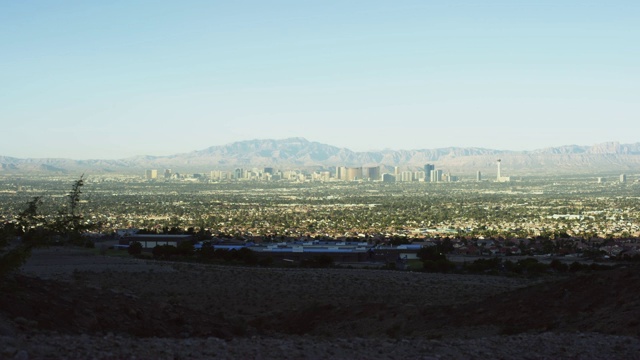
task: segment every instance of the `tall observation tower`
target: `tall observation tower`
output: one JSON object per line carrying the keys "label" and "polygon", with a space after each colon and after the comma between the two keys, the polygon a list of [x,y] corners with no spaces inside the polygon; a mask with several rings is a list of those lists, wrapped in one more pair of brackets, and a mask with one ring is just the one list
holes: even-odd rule
{"label": "tall observation tower", "polygon": [[501,159],[497,159],[497,174],[496,181],[499,182],[510,182],[512,177],[508,176],[503,177],[501,173]]}

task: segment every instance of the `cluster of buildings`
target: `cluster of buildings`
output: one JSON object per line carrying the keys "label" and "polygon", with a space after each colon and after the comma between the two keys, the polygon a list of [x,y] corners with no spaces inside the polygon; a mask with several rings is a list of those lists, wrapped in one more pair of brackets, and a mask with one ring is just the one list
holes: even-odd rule
{"label": "cluster of buildings", "polygon": [[584,252],[595,251],[601,251],[604,259],[614,257],[620,259],[629,259],[640,255],[640,243],[635,239],[609,239],[598,238],[586,240],[581,238],[556,239],[551,241],[532,238],[505,239],[500,237],[487,239],[469,240],[455,238],[451,240],[453,247],[452,255],[492,256],[511,255],[543,256],[563,259],[568,262],[579,260]]}
{"label": "cluster of buildings", "polygon": [[185,176],[178,173],[174,173],[169,169],[165,169],[162,175],[155,169],[145,170],[145,180],[172,179],[191,179],[198,180],[207,179],[211,181],[239,181],[243,180],[266,181],[278,181],[282,180],[302,182],[311,181],[327,182],[332,181],[371,181],[394,182],[452,182],[459,181],[458,177],[435,167],[433,164],[426,164],[423,169],[417,171],[408,169],[404,170],[400,167],[394,167],[392,172],[383,172],[382,166],[365,166],[357,167],[337,166],[334,171],[319,171],[289,170],[283,171],[270,167],[248,169],[238,168],[231,171],[227,170],[214,170],[207,174],[199,173]]}
{"label": "cluster of buildings", "polygon": [[351,181],[362,180],[366,180],[377,181],[381,180],[381,173],[380,166],[370,167],[336,167],[336,171],[335,176],[336,180]]}
{"label": "cluster of buildings", "polygon": [[[317,181],[321,182],[338,181],[370,181],[393,182],[454,182],[459,181],[459,177],[435,168],[434,164],[427,164],[419,170],[398,167],[394,167],[391,172],[385,172],[381,166],[366,166],[356,167],[338,166],[333,169],[322,171],[288,170],[283,171],[270,167],[246,169],[242,168],[237,168],[231,171],[227,170],[213,170],[209,174],[199,173],[186,175],[175,173],[170,169],[166,169],[161,173],[155,169],[145,170],[145,180],[172,179],[182,179],[220,181],[238,181],[243,180],[266,181],[277,181],[284,180],[298,182]],[[497,173],[494,182],[510,182],[515,180],[510,176],[503,176],[501,166],[501,158],[496,161]],[[618,183],[627,183],[627,174],[620,174]],[[476,174],[476,181],[484,181],[482,174],[479,170]],[[607,182],[605,177],[596,177],[597,183],[603,183]]]}
{"label": "cluster of buildings", "polygon": [[[418,252],[424,247],[435,246],[441,240],[430,238],[416,239],[412,242],[398,245],[362,241],[301,239],[277,242],[264,243],[256,238],[257,242],[218,238],[214,237],[206,241],[211,243],[214,248],[230,251],[245,248],[252,250],[256,255],[285,261],[298,262],[310,259],[318,255],[329,255],[335,262],[346,263],[364,262],[369,263],[387,263],[396,261],[401,264],[408,260],[418,259]],[[533,256],[566,256],[567,261],[576,261],[582,253],[591,250],[601,251],[605,258],[614,257],[622,259],[640,256],[640,244],[636,238],[616,239],[595,238],[591,239],[575,238],[557,239],[521,238],[509,239],[500,237],[494,238],[479,237],[474,239],[454,236],[447,238],[452,245],[451,255],[482,256],[520,255]],[[191,242],[195,249],[200,249],[204,241],[196,242],[194,235],[146,234],[138,234],[136,229],[118,231],[119,239],[118,248],[127,248],[132,242],[140,242],[144,251],[151,251],[155,246],[170,245],[176,247],[183,242]]]}
{"label": "cluster of buildings", "polygon": [[[253,251],[256,255],[281,260],[298,262],[319,255],[330,255],[335,262],[367,262],[386,263],[401,260],[418,259],[417,253],[422,248],[423,244],[384,245],[358,241],[327,241],[310,239],[286,241],[275,243],[259,243],[217,238],[206,240],[211,243],[215,249],[220,249],[229,251],[247,248]],[[127,248],[130,244],[137,242],[141,244],[143,251],[151,251],[157,246],[168,245],[177,247],[183,242],[190,242],[195,244],[193,248],[198,249],[202,248],[203,241],[196,242],[195,238],[191,235],[185,234],[181,235],[163,234],[138,234],[137,229],[117,230],[119,241],[118,248]]]}
{"label": "cluster of buildings", "polygon": [[158,170],[156,169],[149,169],[145,171],[145,179],[150,180],[155,180],[160,178],[167,179],[177,179],[181,178],[181,174],[177,173],[173,173],[171,169],[165,169],[163,174],[159,176]]}
{"label": "cluster of buildings", "polygon": [[459,178],[448,173],[444,173],[443,170],[438,169],[437,170],[433,164],[425,164],[423,170],[415,171],[401,171],[399,167],[394,167],[394,174],[387,174],[386,178],[383,178],[382,181],[397,182],[410,182],[414,181],[423,182],[454,182],[459,180]]}
{"label": "cluster of buildings", "polygon": [[[621,174],[619,177],[619,182],[622,184],[627,183],[627,175],[625,174]],[[602,177],[597,177],[597,183],[602,184],[606,182],[606,178]]]}

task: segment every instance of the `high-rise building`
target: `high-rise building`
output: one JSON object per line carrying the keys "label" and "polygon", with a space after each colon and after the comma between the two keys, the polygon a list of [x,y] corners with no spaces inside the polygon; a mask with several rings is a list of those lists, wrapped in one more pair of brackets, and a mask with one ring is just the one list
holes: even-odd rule
{"label": "high-rise building", "polygon": [[511,177],[501,175],[501,159],[498,159],[497,162],[497,176],[496,181],[499,182],[509,182],[511,181]]}
{"label": "high-rise building", "polygon": [[170,179],[172,174],[172,170],[170,169],[165,169],[164,174],[164,178],[166,179]]}
{"label": "high-rise building", "polygon": [[425,181],[431,181],[432,173],[435,169],[435,166],[432,164],[425,164],[424,167],[425,177]]}
{"label": "high-rise building", "polygon": [[378,181],[381,180],[381,170],[380,166],[375,166],[377,167],[371,167],[369,173],[371,181],[372,180]]}
{"label": "high-rise building", "polygon": [[289,180],[297,180],[298,178],[298,172],[294,170],[287,170],[282,173],[282,179]]}
{"label": "high-rise building", "polygon": [[393,175],[388,173],[384,173],[383,175],[382,173],[382,181],[385,182],[394,182],[396,181],[396,177]]}
{"label": "high-rise building", "polygon": [[621,174],[620,177],[620,183],[626,183],[627,180],[626,175],[627,174]]}
{"label": "high-rise building", "polygon": [[314,175],[312,178],[313,180],[318,181],[326,182],[330,181],[330,172],[328,171],[323,171],[321,172],[317,172],[312,175]]}
{"label": "high-rise building", "polygon": [[224,180],[228,180],[231,178],[231,174],[230,173],[226,171],[215,170],[210,173],[211,180],[217,181]]}
{"label": "high-rise building", "polygon": [[436,181],[438,182],[442,180],[443,175],[443,171],[441,170],[434,170],[436,174]]}
{"label": "high-rise building", "polygon": [[477,171],[476,181],[480,182],[481,180],[482,182],[482,176],[481,171]]}
{"label": "high-rise building", "polygon": [[361,167],[355,168],[351,168],[347,167],[346,169],[345,180],[347,181],[351,181],[358,180],[362,179],[363,172]]}
{"label": "high-rise building", "polygon": [[445,182],[456,182],[458,181],[458,177],[450,174],[451,173],[447,173],[442,175],[442,179],[441,180]]}
{"label": "high-rise building", "polygon": [[362,175],[363,179],[367,179],[376,181],[380,180],[381,172],[380,173],[380,168],[381,167],[378,166],[374,167],[363,167],[362,170]]}
{"label": "high-rise building", "polygon": [[413,172],[411,171],[404,171],[400,173],[401,177],[401,181],[404,182],[409,182],[413,181]]}
{"label": "high-rise building", "polygon": [[148,179],[157,179],[157,171],[156,169],[152,169],[150,170],[146,170],[145,174],[145,178]]}
{"label": "high-rise building", "polygon": [[432,170],[431,172],[430,181],[433,182],[440,182],[442,179],[442,170]]}

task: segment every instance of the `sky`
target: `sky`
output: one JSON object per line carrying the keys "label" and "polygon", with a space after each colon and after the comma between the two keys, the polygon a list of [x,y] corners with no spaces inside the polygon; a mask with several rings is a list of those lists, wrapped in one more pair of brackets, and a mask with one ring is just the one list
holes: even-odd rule
{"label": "sky", "polygon": [[301,1],[162,1],[20,1],[0,0],[0,156],[24,158],[118,159],[141,155],[161,156],[189,152],[243,140],[297,137],[359,151],[390,149],[428,149],[454,146],[512,150],[528,150],[572,144],[589,145],[610,141],[640,142],[640,1],[543,0],[411,1]]}

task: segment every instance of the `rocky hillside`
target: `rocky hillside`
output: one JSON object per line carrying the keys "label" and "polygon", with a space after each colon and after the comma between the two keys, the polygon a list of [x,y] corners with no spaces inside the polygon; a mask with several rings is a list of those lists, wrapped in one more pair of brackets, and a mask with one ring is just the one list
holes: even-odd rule
{"label": "rocky hillside", "polygon": [[502,159],[504,175],[522,175],[537,174],[541,172],[570,174],[614,172],[632,172],[640,169],[640,143],[631,144],[605,143],[589,146],[572,145],[528,151],[507,151],[477,148],[452,148],[358,152],[307,140],[303,138],[291,138],[279,140],[254,140],[237,142],[182,154],[167,156],[141,156],[116,160],[27,159],[22,159],[0,156],[0,173],[26,173],[30,172],[47,173],[83,172],[92,173],[140,173],[145,169],[160,169],[169,168],[179,172],[207,172],[214,169],[232,169],[238,167],[315,168],[327,168],[337,166],[379,165],[388,167],[399,166],[409,169],[417,169],[427,163],[433,163],[438,168],[458,174],[474,174],[477,170],[492,174],[495,170],[495,163],[498,158]]}
{"label": "rocky hillside", "polygon": [[50,248],[36,250],[20,273],[0,284],[0,359],[26,359],[77,358],[118,359],[200,359],[205,358],[244,359],[248,358],[283,359],[638,359],[640,327],[640,272],[636,266],[566,276],[550,275],[536,279],[482,275],[446,274],[357,269],[336,269],[260,268],[148,261],[124,257],[103,256],[85,249],[67,248]]}

